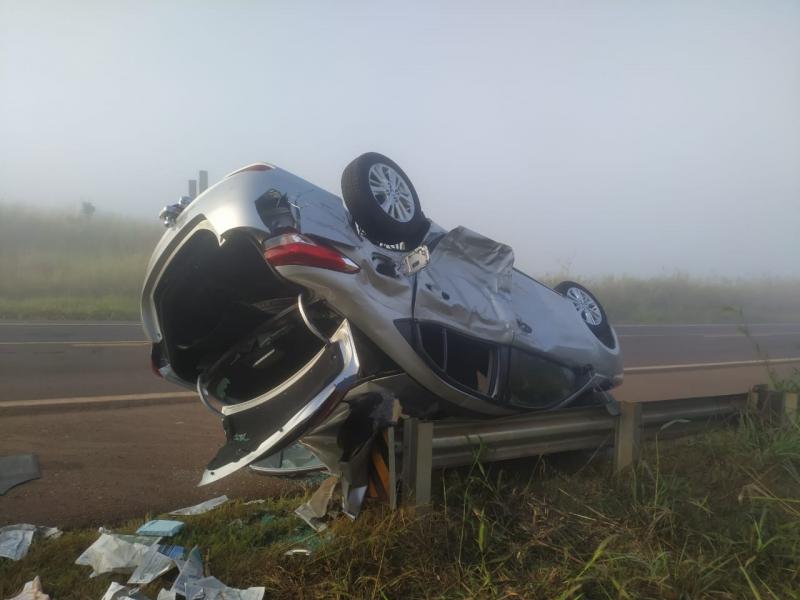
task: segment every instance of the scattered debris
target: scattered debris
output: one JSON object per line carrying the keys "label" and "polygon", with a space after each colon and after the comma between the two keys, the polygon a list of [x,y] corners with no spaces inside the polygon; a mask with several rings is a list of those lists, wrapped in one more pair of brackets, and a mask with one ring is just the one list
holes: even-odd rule
{"label": "scattered debris", "polygon": [[178,509],[169,513],[171,515],[181,515],[185,516],[203,514],[229,501],[228,496],[224,495],[206,501],[196,505],[184,508]]}
{"label": "scattered debris", "polygon": [[116,582],[112,582],[103,596],[101,600],[149,600],[149,598],[140,592],[139,588],[135,588],[122,585]]}
{"label": "scattered debris", "polygon": [[54,527],[37,526],[29,524],[17,524],[0,527],[0,557],[4,557],[16,561],[24,557],[27,553],[35,534],[44,538],[57,537],[62,533],[58,528]]}
{"label": "scattered debris", "polygon": [[251,464],[250,469],[256,472],[274,476],[298,477],[325,470],[327,467],[311,451],[300,444],[296,443],[272,455]]}
{"label": "scattered debris", "polygon": [[202,560],[198,547],[194,547],[190,552],[186,561],[178,561],[180,572],[169,592],[162,591],[159,595],[157,600],[173,600],[178,595],[182,595],[188,600],[261,600],[265,592],[265,587],[255,587],[242,590],[229,587],[214,577],[205,577]]}
{"label": "scattered debris", "polygon": [[37,457],[33,454],[18,454],[2,457],[0,457],[0,495],[4,495],[7,491],[16,486],[26,482],[40,478],[41,474]]}
{"label": "scattered debris", "polygon": [[187,584],[204,578],[202,558],[199,549],[195,546],[189,553],[185,561],[176,561],[179,569],[179,573],[172,586],[170,592],[182,595],[188,599],[187,588]]}
{"label": "scattered debris", "polygon": [[264,499],[253,499],[255,500],[248,501],[243,503],[242,505],[245,506],[257,504],[262,504],[266,502],[266,500]]}
{"label": "scattered debris", "polygon": [[328,508],[334,491],[339,480],[339,476],[331,476],[323,482],[308,501],[295,510],[295,514],[304,521],[317,532],[321,532],[328,528],[324,520],[328,514]]}
{"label": "scattered debris", "polygon": [[176,566],[176,560],[183,560],[184,548],[180,546],[164,545],[154,544],[147,551],[129,579],[127,583],[143,585],[149,584],[161,575],[167,572]]}
{"label": "scattered debris", "polygon": [[184,523],[180,521],[166,520],[151,520],[144,524],[137,530],[137,534],[149,536],[170,537],[178,533],[184,527]]}
{"label": "scattered debris", "polygon": [[286,556],[293,556],[297,555],[310,556],[312,553],[311,549],[298,547],[299,548],[293,548],[287,551],[283,554]]}
{"label": "scattered debris", "polygon": [[90,577],[95,577],[100,574],[112,572],[121,573],[132,573],[143,561],[151,546],[156,545],[160,538],[147,536],[125,535],[108,533],[101,529],[101,536],[76,560],[74,564],[91,566],[93,571]]}
{"label": "scattered debris", "polygon": [[252,587],[245,590],[230,588],[214,577],[206,577],[187,584],[186,589],[186,600],[262,600],[265,593],[265,587]]}
{"label": "scattered debris", "polygon": [[50,600],[50,596],[44,593],[39,576],[36,576],[33,580],[26,583],[25,584],[22,591],[18,595],[8,600]]}

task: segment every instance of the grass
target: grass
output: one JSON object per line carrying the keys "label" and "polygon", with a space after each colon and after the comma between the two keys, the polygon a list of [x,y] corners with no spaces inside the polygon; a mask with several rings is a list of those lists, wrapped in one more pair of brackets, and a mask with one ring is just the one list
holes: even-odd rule
{"label": "grass", "polygon": [[[738,428],[714,432],[678,441],[648,443],[642,463],[623,475],[614,475],[604,460],[564,467],[563,461],[517,462],[447,471],[438,482],[437,498],[430,514],[416,518],[369,503],[355,522],[339,517],[326,538],[316,535],[291,514],[304,496],[285,496],[257,505],[234,503],[205,515],[189,518],[176,543],[201,547],[211,573],[233,587],[266,586],[268,598],[398,598],[699,599],[771,599],[800,597],[800,430],[795,426],[772,429],[746,416]],[[28,556],[18,563],[0,562],[0,597],[8,597],[38,573],[47,592],[59,599],[100,597],[111,579],[122,581],[124,577],[104,575],[89,581],[88,569],[71,563],[97,536],[96,531],[68,531],[60,540],[35,541]],[[311,557],[284,557],[284,552],[295,544],[313,544],[315,551]],[[153,598],[172,576],[167,576],[145,590]],[[120,530],[133,530],[142,520],[121,524]]]}
{"label": "grass", "polygon": [[[58,319],[138,319],[140,290],[149,256],[163,229],[156,219],[146,221],[101,214],[86,218],[62,212],[0,204],[0,318],[13,319],[41,318]],[[614,323],[706,323],[739,322],[729,307],[741,310],[749,323],[800,321],[800,280],[769,278],[749,280],[703,279],[678,274],[656,278],[608,277],[581,280],[600,298]],[[544,278],[550,285],[575,276],[551,275]]]}
{"label": "grass", "polygon": [[155,219],[147,222],[121,217],[96,215],[88,220],[65,212],[46,211],[0,204],[0,318],[62,318],[123,319],[138,318],[138,298],[149,256],[163,230]]}

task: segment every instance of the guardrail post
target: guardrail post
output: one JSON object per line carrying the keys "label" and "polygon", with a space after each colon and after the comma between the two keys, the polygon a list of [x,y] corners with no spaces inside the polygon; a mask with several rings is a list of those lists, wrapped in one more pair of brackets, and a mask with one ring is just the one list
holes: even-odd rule
{"label": "guardrail post", "polygon": [[791,424],[795,422],[797,418],[798,402],[798,393],[773,391],[767,392],[766,409],[767,415],[771,423],[778,425]]}
{"label": "guardrail post", "polygon": [[415,418],[406,418],[403,423],[403,455],[402,478],[403,505],[415,512],[425,512],[430,503],[432,460],[433,423],[427,422],[421,422]]}
{"label": "guardrail post", "polygon": [[768,386],[765,384],[759,384],[752,387],[751,391],[748,393],[747,404],[747,408],[754,411],[763,406],[766,400],[768,392]]}
{"label": "guardrail post", "polygon": [[785,419],[791,424],[796,423],[798,415],[798,404],[799,398],[797,392],[784,392],[784,407],[783,405]]}
{"label": "guardrail post", "polygon": [[640,403],[623,401],[619,403],[620,413],[616,422],[614,457],[614,471],[619,472],[633,465],[639,455],[642,426],[642,408]]}

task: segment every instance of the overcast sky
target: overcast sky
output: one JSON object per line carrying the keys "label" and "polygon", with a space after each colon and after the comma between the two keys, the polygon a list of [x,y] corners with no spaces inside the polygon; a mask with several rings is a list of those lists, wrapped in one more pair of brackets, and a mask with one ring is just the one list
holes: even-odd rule
{"label": "overcast sky", "polygon": [[270,161],[338,194],[341,170],[357,154],[374,150],[394,158],[413,179],[427,215],[446,227],[464,225],[514,246],[518,265],[536,275],[568,268],[576,275],[618,274],[657,275],[680,271],[705,276],[800,275],[800,1],[747,1],[441,2],[293,2],[47,2],[0,0],[0,201],[77,206],[81,199],[92,200],[100,210],[155,218],[161,206],[176,199],[199,168],[208,168],[212,182],[245,163]]}

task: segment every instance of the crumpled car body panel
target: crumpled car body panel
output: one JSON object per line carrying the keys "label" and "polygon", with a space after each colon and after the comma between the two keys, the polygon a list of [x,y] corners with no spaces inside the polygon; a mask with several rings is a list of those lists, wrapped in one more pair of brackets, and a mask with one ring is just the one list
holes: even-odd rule
{"label": "crumpled car body panel", "polygon": [[[341,319],[341,327],[325,341],[323,350],[341,358],[327,363],[325,376],[307,375],[316,383],[308,384],[299,365],[289,401],[284,393],[265,388],[257,397],[222,408],[228,441],[206,471],[203,482],[213,481],[255,460],[271,455],[325,424],[313,415],[335,402],[355,402],[364,395],[360,385],[379,376],[365,370],[361,354],[380,354],[397,367],[385,388],[371,394],[394,395],[420,413],[428,402],[431,415],[505,416],[527,409],[509,404],[505,390],[510,353],[518,351],[534,354],[577,373],[573,392],[560,406],[589,389],[608,390],[622,381],[622,361],[616,337],[612,329],[613,344],[605,345],[591,332],[569,300],[514,268],[514,253],[510,247],[462,227],[447,231],[432,222],[421,244],[431,249],[428,265],[411,275],[379,267],[400,264],[407,251],[378,245],[361,235],[340,198],[276,167],[264,170],[241,172],[222,180],[195,199],[180,215],[159,242],[149,264],[142,296],[142,321],[155,349],[167,347],[158,298],[165,272],[198,232],[213,233],[221,249],[237,236],[245,236],[257,246],[276,234],[264,209],[263,198],[283,206],[294,231],[329,245],[359,267],[357,272],[343,272],[302,265],[282,265],[271,268],[272,276],[333,310]],[[440,330],[455,351],[487,352],[488,362],[484,372],[451,374],[425,343]],[[197,381],[176,372],[167,361],[158,368],[163,377],[187,387],[197,387]],[[294,403],[296,412],[286,417],[286,403]],[[452,352],[452,365],[462,360]]]}

